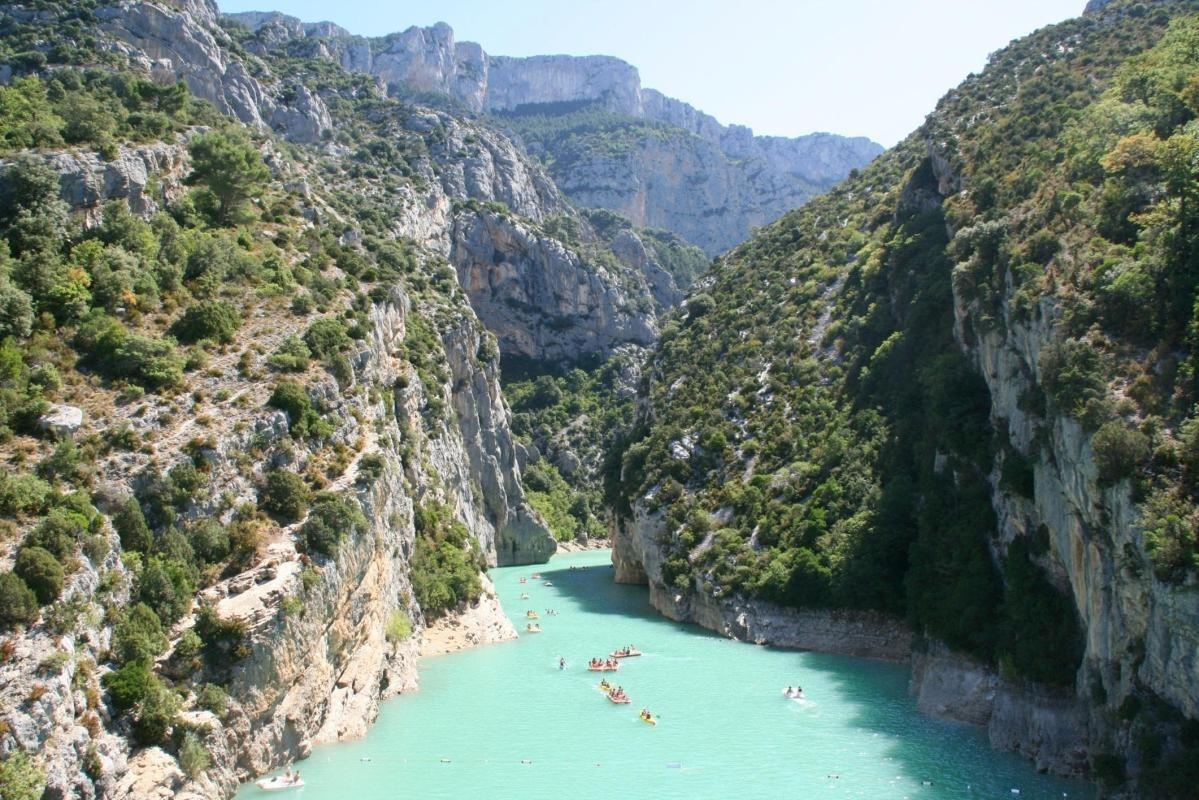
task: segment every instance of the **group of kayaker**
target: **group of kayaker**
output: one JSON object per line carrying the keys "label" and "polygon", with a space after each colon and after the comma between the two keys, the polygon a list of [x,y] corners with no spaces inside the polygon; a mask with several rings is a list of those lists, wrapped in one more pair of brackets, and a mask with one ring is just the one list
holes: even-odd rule
{"label": "group of kayaker", "polygon": [[614,703],[621,704],[626,704],[631,702],[627,694],[623,689],[623,687],[619,686],[612,688],[610,684],[608,684],[609,688],[607,692],[608,699]]}

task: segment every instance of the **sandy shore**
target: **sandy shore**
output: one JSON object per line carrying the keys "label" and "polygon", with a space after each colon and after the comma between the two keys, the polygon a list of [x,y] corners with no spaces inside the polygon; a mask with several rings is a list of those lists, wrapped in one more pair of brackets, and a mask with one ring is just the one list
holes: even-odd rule
{"label": "sandy shore", "polygon": [[456,612],[452,612],[437,620],[424,630],[420,648],[420,657],[450,654],[478,646],[517,639],[517,633],[501,606],[492,583],[484,576],[484,593],[474,604]]}
{"label": "sandy shore", "polygon": [[557,554],[565,554],[582,552],[596,550],[607,549],[611,547],[611,540],[606,539],[591,539],[584,543],[575,541],[559,542],[557,549]]}
{"label": "sandy shore", "polygon": [[[423,631],[419,653],[421,657],[444,655],[484,645],[517,639],[518,633],[504,611],[490,580],[484,577],[484,593],[476,603],[465,608],[448,614],[432,623]],[[609,548],[611,544],[608,539],[592,539],[585,543],[573,542],[559,542],[558,553],[575,553]],[[540,565],[528,565],[531,572],[540,569]]]}

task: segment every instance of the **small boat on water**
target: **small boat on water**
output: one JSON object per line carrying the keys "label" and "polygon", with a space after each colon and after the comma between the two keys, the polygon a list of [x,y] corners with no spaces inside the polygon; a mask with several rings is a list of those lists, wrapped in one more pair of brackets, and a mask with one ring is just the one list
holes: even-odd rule
{"label": "small boat on water", "polygon": [[550,581],[546,580],[543,584],[543,586],[548,587],[552,587],[554,584]]}
{"label": "small boat on water", "polygon": [[606,680],[607,679],[602,679],[597,686],[598,689],[606,694],[610,693],[615,687]]}
{"label": "small boat on water", "polygon": [[303,787],[305,785],[298,775],[289,778],[285,774],[268,779],[262,779],[256,782],[256,786],[265,791],[271,792]]}
{"label": "small boat on water", "polygon": [[524,577],[520,577],[519,579],[519,583],[522,584],[526,584],[528,580]]}
{"label": "small boat on water", "polygon": [[804,693],[801,687],[788,687],[783,690],[783,696],[788,699],[805,699]]}
{"label": "small boat on water", "polygon": [[653,726],[657,726],[657,719],[652,714],[648,712],[643,710],[639,716],[641,721]]}
{"label": "small boat on water", "polygon": [[528,623],[526,629],[527,633],[539,633],[543,631],[538,624],[534,623]]}
{"label": "small boat on water", "polygon": [[642,656],[644,654],[631,646],[615,651],[609,655],[614,659],[619,659]]}
{"label": "small boat on water", "polygon": [[627,694],[620,693],[616,690],[611,690],[607,696],[610,701],[615,704],[629,704],[631,701]]}
{"label": "small boat on water", "polygon": [[589,662],[588,671],[605,672],[610,672],[618,671],[620,666],[619,662],[614,660],[602,661],[597,659]]}
{"label": "small boat on water", "polygon": [[522,600],[529,600],[530,598],[529,593],[525,592],[523,592],[520,596],[521,601]]}
{"label": "small boat on water", "polygon": [[531,577],[535,580],[540,580],[542,576],[541,575],[540,573],[533,573]]}
{"label": "small boat on water", "polygon": [[532,610],[528,610],[526,613],[526,617],[529,619],[538,619],[539,617],[536,611]]}

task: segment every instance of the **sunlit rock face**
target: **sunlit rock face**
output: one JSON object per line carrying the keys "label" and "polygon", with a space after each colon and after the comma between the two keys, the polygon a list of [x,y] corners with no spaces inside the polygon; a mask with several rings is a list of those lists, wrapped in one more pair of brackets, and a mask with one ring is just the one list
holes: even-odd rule
{"label": "sunlit rock face", "polygon": [[554,148],[525,143],[532,152],[546,161],[553,179],[571,199],[583,206],[617,211],[638,226],[671,230],[714,256],[746,239],[754,227],[763,225],[825,190],[881,153],[883,148],[866,138],[817,133],[795,138],[755,136],[749,127],[723,124],[686,103],[642,86],[637,68],[615,57],[550,55],[521,58],[488,55],[477,43],[456,42],[452,29],[443,22],[428,28],[415,27],[373,42],[326,23],[307,24],[281,14],[244,13],[227,15],[252,29],[268,31],[273,45],[299,47],[299,52],[332,60],[349,70],[374,75],[389,91],[409,94],[430,92],[449,96],[470,111],[504,116],[513,113],[556,113],[589,105],[626,119],[663,125],[668,135],[633,134],[630,146],[616,153],[601,150],[585,158],[562,161]]}

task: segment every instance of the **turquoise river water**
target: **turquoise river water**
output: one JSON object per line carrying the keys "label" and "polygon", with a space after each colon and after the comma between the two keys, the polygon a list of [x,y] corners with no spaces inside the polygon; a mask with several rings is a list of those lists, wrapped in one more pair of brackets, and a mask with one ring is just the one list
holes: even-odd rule
{"label": "turquoise river water", "polygon": [[[307,786],[272,795],[307,800],[394,800],[398,798],[476,798],[480,800],[579,800],[623,798],[738,798],[854,798],[890,800],[1091,798],[1089,785],[1038,775],[1029,763],[1014,755],[992,751],[981,730],[920,716],[906,690],[909,670],[902,666],[845,657],[781,650],[734,642],[694,627],[665,621],[650,608],[645,588],[613,585],[608,550],[553,558],[549,565],[495,569],[491,573],[504,607],[522,633],[519,640],[423,661],[420,691],[387,702],[365,740],[315,748],[310,758],[297,764]],[[601,676],[586,670],[587,660],[632,643],[646,655],[627,660],[611,679],[625,688],[633,705],[612,705],[596,687]],[[540,613],[541,634],[524,633],[529,608]],[[781,689],[798,683],[804,688],[805,701],[785,700]],[[641,722],[637,713],[645,705],[660,718],[656,728]],[[245,800],[268,796],[254,785],[245,785],[236,797]],[[568,669],[558,670],[558,656],[567,658]]]}

